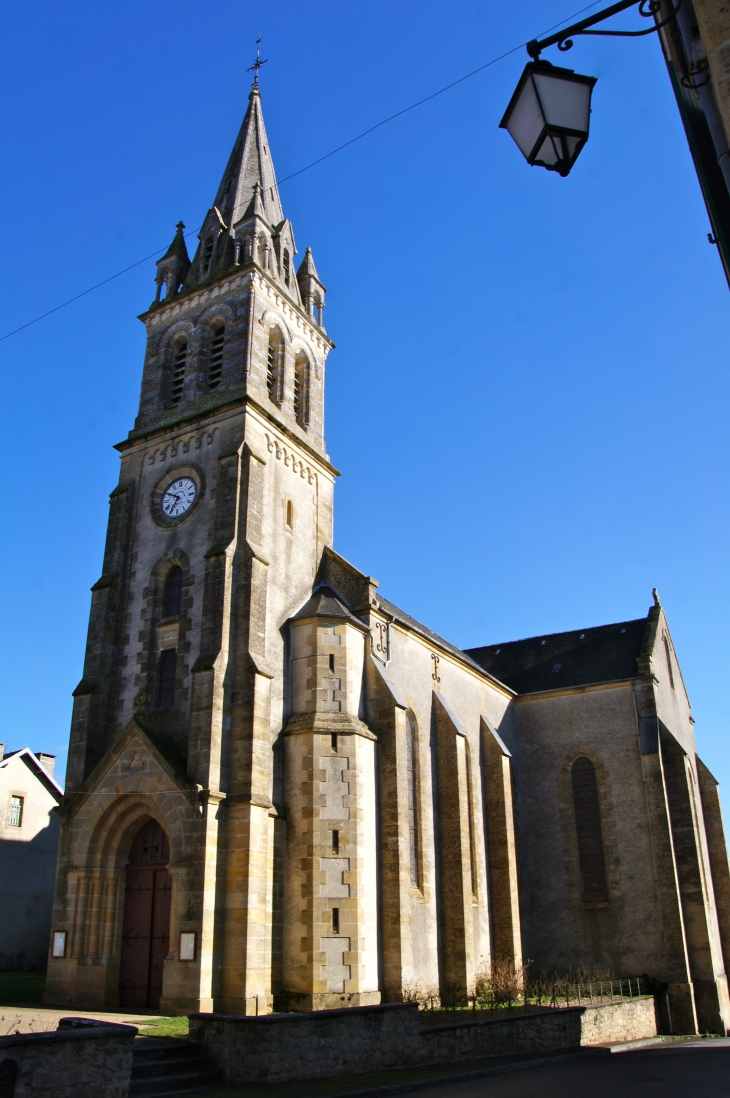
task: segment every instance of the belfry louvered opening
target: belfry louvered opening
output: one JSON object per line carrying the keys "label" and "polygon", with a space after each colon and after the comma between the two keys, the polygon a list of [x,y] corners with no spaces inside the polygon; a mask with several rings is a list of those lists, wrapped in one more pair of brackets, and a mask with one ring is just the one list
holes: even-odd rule
{"label": "belfry louvered opening", "polygon": [[302,427],[306,429],[309,422],[309,363],[305,356],[300,353],[296,356],[294,376],[293,408],[296,421]]}
{"label": "belfry louvered opening", "polygon": [[606,901],[608,897],[604,851],[595,766],[591,760],[582,756],[572,764],[571,779],[578,847],[582,895],[584,901]]}
{"label": "belfry louvered opening", "polygon": [[282,363],[284,352],[283,338],[278,329],[272,329],[269,334],[269,342],[267,358],[267,388],[269,399],[279,407],[282,402],[282,386],[283,378]]}
{"label": "belfry louvered opening", "polygon": [[211,340],[209,366],[208,379],[208,386],[210,392],[215,389],[220,385],[222,371],[223,353],[225,338],[225,327],[220,327],[214,332]]}
{"label": "belfry louvered opening", "polygon": [[207,275],[210,271],[215,243],[215,238],[211,236],[207,239],[205,244],[202,262],[202,271],[203,275]]}
{"label": "belfry louvered opening", "polygon": [[184,340],[176,345],[175,350],[172,368],[171,388],[170,397],[173,406],[178,404],[181,398],[183,390],[186,366],[187,350],[187,340]]}

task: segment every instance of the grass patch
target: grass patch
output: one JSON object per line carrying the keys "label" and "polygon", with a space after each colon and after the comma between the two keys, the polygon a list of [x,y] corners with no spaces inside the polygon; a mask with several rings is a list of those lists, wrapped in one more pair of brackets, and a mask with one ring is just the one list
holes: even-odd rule
{"label": "grass patch", "polygon": [[139,1028],[140,1035],[155,1037],[172,1037],[187,1038],[189,1034],[189,1020],[187,1016],[170,1016],[168,1017],[161,1017],[154,1022],[147,1025],[141,1025]]}
{"label": "grass patch", "polygon": [[25,1002],[40,1002],[46,981],[46,973],[40,972],[5,971],[0,973],[0,1002],[4,1003]]}

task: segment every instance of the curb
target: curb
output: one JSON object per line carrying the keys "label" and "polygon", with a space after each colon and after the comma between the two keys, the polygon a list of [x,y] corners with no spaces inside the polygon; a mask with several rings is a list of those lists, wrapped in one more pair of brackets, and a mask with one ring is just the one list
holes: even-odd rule
{"label": "curb", "polygon": [[561,1055],[526,1061],[467,1072],[454,1075],[399,1084],[388,1085],[356,1091],[351,1090],[330,1095],[326,1098],[385,1098],[418,1090],[444,1085],[451,1085],[517,1071],[541,1067],[572,1060],[592,1052],[608,1052],[603,1048],[581,1050]]}

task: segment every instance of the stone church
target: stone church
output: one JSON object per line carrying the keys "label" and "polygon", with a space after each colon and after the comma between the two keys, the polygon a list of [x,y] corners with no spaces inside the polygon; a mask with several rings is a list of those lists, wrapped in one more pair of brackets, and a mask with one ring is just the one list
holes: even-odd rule
{"label": "stone church", "polygon": [[138,416],[120,451],[122,472],[113,493],[102,573],[94,587],[83,677],[75,692],[46,996],[79,1007],[157,1007],[164,1012],[306,1010],[399,1001],[415,987],[462,997],[496,958],[552,972],[597,965],[624,976],[647,974],[657,982],[667,1032],[726,1031],[730,1016],[725,966],[730,953],[730,878],[717,784],[696,753],[691,710],[664,611],[656,594],[647,614],[634,620],[462,651],[386,600],[373,580],[332,548],[334,468],[325,449],[323,409],[327,357],[333,345],[322,323],[325,292],[309,248],[297,268],[293,227],[283,215],[256,81],[244,119],[191,263],[181,223],[168,251],[157,263],[157,297],[141,318],[148,335]]}

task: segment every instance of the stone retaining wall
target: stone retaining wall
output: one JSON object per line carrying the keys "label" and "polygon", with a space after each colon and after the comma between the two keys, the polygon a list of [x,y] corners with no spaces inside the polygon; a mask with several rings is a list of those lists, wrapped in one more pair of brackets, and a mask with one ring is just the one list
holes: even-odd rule
{"label": "stone retaining wall", "polygon": [[653,997],[593,1005],[517,1014],[507,1018],[494,1018],[421,1028],[417,1005],[411,1003],[253,1017],[216,1014],[198,1014],[190,1016],[190,1039],[204,1044],[227,1083],[276,1082],[332,1077],[342,1074],[463,1060],[510,1053],[551,1051],[654,1036],[657,1032]]}
{"label": "stone retaining wall", "polygon": [[[14,1098],[126,1098],[131,1078],[133,1045],[138,1030],[133,1026],[96,1022],[89,1019],[65,1018],[60,1020],[58,1030],[45,1033],[21,1034],[0,1037],[0,1086],[5,1085]],[[15,1077],[15,1087],[12,1091],[12,1082]]]}

